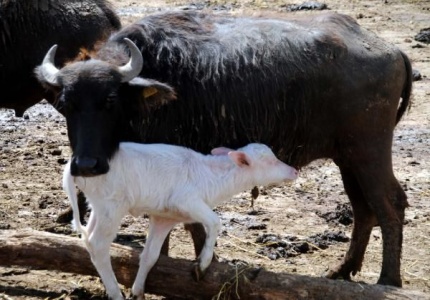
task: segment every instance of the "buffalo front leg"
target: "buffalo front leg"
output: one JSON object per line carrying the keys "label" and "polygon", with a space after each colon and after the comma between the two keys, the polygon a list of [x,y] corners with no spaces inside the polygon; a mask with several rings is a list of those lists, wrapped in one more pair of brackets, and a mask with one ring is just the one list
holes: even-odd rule
{"label": "buffalo front leg", "polygon": [[353,276],[360,271],[372,229],[376,224],[376,217],[372,210],[367,203],[360,186],[352,170],[339,164],[339,166],[345,190],[350,200],[353,210],[354,218],[354,222],[350,246],[342,262],[337,266],[328,272],[327,277],[333,279],[342,278],[346,280],[351,280],[351,273]]}
{"label": "buffalo front leg", "polygon": [[[206,232],[204,226],[200,223],[192,223],[188,224],[185,224],[184,226],[186,230],[190,232],[193,242],[196,258],[200,255],[203,248],[205,244],[206,236]],[[215,254],[212,259],[213,261],[217,260]]]}
{"label": "buffalo front leg", "polygon": [[[184,226],[185,230],[189,231],[191,235],[194,247],[194,250],[197,258],[200,254],[203,248],[205,241],[206,237],[206,233],[204,228],[202,224],[198,223],[194,223],[190,224],[185,224]],[[162,246],[161,253],[162,254],[168,256],[169,246],[170,237],[170,233],[169,233],[166,238]],[[216,260],[214,255],[213,261],[214,260]]]}
{"label": "buffalo front leg", "polygon": [[[87,210],[88,212],[88,207],[85,196],[81,191],[79,191],[77,197],[78,195],[78,205],[80,216],[80,220],[82,224],[85,224],[85,217]],[[56,220],[57,223],[66,224],[70,223],[73,219],[73,211],[71,207],[60,213]]]}

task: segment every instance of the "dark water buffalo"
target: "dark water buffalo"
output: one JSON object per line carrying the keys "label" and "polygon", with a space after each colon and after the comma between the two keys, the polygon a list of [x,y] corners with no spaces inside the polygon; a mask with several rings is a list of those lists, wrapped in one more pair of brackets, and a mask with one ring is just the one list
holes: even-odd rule
{"label": "dark water buffalo", "polygon": [[411,91],[411,66],[407,57],[398,49],[363,29],[350,17],[333,13],[297,19],[240,18],[192,12],[178,12],[150,16],[118,32],[90,59],[70,64],[60,70],[53,65],[55,47],[47,53],[44,62],[37,70],[38,77],[47,87],[60,91],[60,102],[64,107],[72,150],[72,175],[93,176],[109,172],[109,160],[118,148],[119,142],[128,140],[185,145],[204,153],[217,146],[239,147],[251,142],[261,142],[269,145],[284,162],[299,168],[318,158],[331,158],[338,166],[354,212],[354,224],[351,245],[342,262],[327,275],[331,278],[348,278],[360,270],[372,228],[379,223],[383,237],[383,263],[378,283],[401,286],[400,265],[404,211],[408,204],[405,194],[393,174],[391,152],[394,127],[408,108]]}
{"label": "dark water buffalo", "polygon": [[58,54],[56,58],[56,64],[60,66],[77,55],[81,47],[90,48],[98,41],[106,40],[112,31],[120,29],[120,22],[118,18],[105,0],[90,1],[86,0],[37,0],[33,1],[23,0],[10,0],[0,2],[0,82],[1,86],[0,107],[14,109],[17,116],[22,116],[26,109],[45,98],[53,104],[56,96],[46,91],[35,78],[33,70],[41,61],[49,48],[55,43],[59,44]]}

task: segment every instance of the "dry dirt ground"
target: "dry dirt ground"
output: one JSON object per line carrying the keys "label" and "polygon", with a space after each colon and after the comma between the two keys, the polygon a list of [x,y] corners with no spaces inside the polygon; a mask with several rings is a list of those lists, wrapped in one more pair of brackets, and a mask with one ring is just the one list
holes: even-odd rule
{"label": "dry dirt ground", "polygon": [[[341,260],[348,246],[346,240],[351,234],[350,216],[348,212],[348,203],[336,165],[329,161],[317,161],[302,170],[300,178],[290,185],[264,190],[251,209],[250,192],[238,195],[228,203],[216,209],[222,220],[222,232],[219,237],[216,250],[222,260],[240,260],[278,272],[286,272],[316,276],[322,276],[328,268]],[[422,79],[414,83],[414,96],[412,108],[397,127],[394,140],[393,155],[395,174],[408,194],[410,206],[406,212],[402,264],[402,277],[405,289],[422,290],[430,295],[430,160],[430,46],[414,40],[414,36],[423,28],[430,27],[430,2],[426,0],[345,1],[337,0],[329,0],[325,2],[331,10],[357,17],[359,23],[402,49],[410,58],[414,68],[420,71]],[[70,225],[56,223],[57,215],[68,207],[68,202],[62,190],[60,181],[63,165],[70,155],[64,118],[48,105],[42,103],[28,110],[25,118],[15,118],[12,111],[0,110],[0,230],[7,230],[28,228],[68,235],[72,234]],[[30,299],[103,298],[103,288],[98,278],[46,271],[38,267],[30,268],[0,268],[0,299]],[[282,14],[311,14],[319,12],[288,12],[284,6],[295,2],[284,2],[257,0],[230,2],[145,1],[121,0],[114,4],[125,24],[150,13],[167,9],[210,7],[215,10],[226,10],[235,14],[270,12]],[[379,228],[375,228],[372,233],[362,270],[353,280],[369,283],[376,283],[381,266],[381,234]],[[119,242],[128,243],[132,234],[134,243],[143,245],[147,228],[147,220],[143,218],[135,219],[127,217],[121,226]],[[170,253],[175,257],[193,258],[193,253],[188,236],[180,226],[173,231]]]}

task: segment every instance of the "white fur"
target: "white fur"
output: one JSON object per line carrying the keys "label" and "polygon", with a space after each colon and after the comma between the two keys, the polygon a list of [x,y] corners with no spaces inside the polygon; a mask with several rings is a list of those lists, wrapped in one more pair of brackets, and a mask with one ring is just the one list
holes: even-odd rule
{"label": "white fur", "polygon": [[[123,299],[110,263],[109,247],[116,235],[122,218],[128,213],[135,216],[146,214],[150,215],[149,232],[144,250],[140,258],[139,270],[131,291],[139,299],[144,299],[144,284],[149,271],[158,259],[161,247],[166,236],[177,223],[199,222],[205,226],[207,236],[204,247],[199,257],[199,267],[202,272],[209,266],[220,225],[219,217],[213,212],[212,208],[242,191],[257,185],[267,185],[295,179],[297,175],[297,171],[278,160],[267,146],[260,144],[251,144],[236,151],[224,148],[217,148],[212,151],[213,155],[203,155],[186,148],[162,144],[147,144],[121,143],[118,151],[110,162],[110,171],[106,174],[93,177],[72,177],[70,173],[70,162],[66,166],[63,177],[63,186],[72,204],[74,220],[77,231],[81,233],[86,246],[107,290],[108,295],[113,299]],[[87,227],[81,226],[74,183],[83,191],[92,207],[92,210]]]}

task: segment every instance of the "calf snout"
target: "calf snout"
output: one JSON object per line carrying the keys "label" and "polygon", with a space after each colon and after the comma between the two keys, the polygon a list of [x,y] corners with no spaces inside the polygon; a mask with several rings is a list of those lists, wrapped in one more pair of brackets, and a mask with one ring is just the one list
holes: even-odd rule
{"label": "calf snout", "polygon": [[299,171],[293,168],[293,172],[292,170],[293,176],[294,178],[292,179],[296,179],[298,177],[299,173]]}
{"label": "calf snout", "polygon": [[109,169],[108,163],[100,159],[89,157],[85,157],[77,156],[72,158],[71,168],[71,172],[72,176],[77,176],[88,177],[100,175],[107,173]]}
{"label": "calf snout", "polygon": [[299,174],[298,170],[294,169],[296,168],[290,167],[288,165],[287,171],[287,175],[285,181],[288,181],[297,179],[297,178]]}

